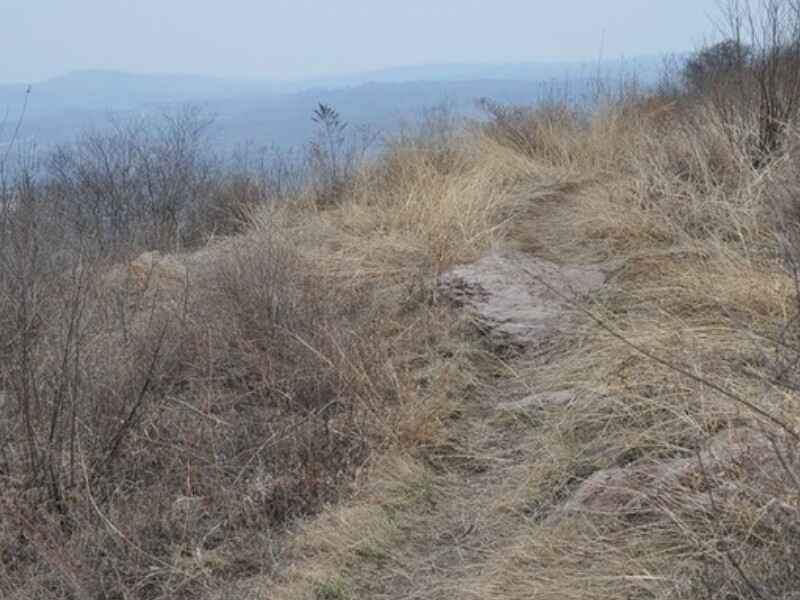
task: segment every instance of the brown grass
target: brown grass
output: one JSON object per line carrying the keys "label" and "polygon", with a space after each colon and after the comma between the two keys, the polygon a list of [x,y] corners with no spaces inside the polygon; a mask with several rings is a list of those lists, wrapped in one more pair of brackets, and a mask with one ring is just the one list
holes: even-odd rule
{"label": "brown grass", "polygon": [[[615,268],[610,285],[585,308],[628,341],[614,338],[585,313],[578,313],[584,324],[563,340],[551,361],[533,361],[523,376],[534,390],[577,389],[579,399],[570,406],[539,414],[530,444],[530,463],[529,490],[524,502],[537,504],[540,514],[557,514],[580,481],[603,469],[691,461],[694,482],[658,488],[652,480],[642,492],[653,497],[631,513],[620,501],[601,513],[585,512],[530,523],[485,571],[468,583],[481,598],[739,597],[776,598],[797,588],[793,567],[798,548],[794,534],[798,522],[795,441],[742,404],[639,353],[630,342],[756,405],[796,432],[799,422],[793,364],[797,291],[784,238],[776,235],[776,223],[786,225],[787,193],[799,184],[785,174],[793,171],[794,158],[784,155],[765,168],[753,169],[701,103],[672,118],[669,130],[637,115],[637,125],[620,138],[619,163],[602,167],[615,177],[559,206],[550,205],[543,220],[530,224],[529,239],[536,239],[548,256],[609,261]],[[710,466],[695,458],[717,433],[743,430],[753,430],[764,437],[746,445],[742,453]],[[629,489],[634,480],[622,480],[621,486]]]}
{"label": "brown grass", "polygon": [[[791,270],[789,190],[797,189],[795,160],[788,155],[757,169],[703,104],[675,107],[650,101],[608,108],[586,123],[570,122],[559,136],[551,115],[528,114],[522,135],[536,135],[536,145],[520,147],[520,138],[494,127],[485,131],[479,145],[517,171],[511,189],[529,199],[505,235],[514,243],[559,261],[601,261],[613,268],[610,284],[576,313],[576,327],[544,356],[522,358],[498,370],[502,383],[478,396],[484,399],[464,412],[470,425],[450,425],[452,447],[431,466],[419,462],[404,486],[355,496],[351,502],[306,526],[290,548],[299,561],[277,579],[256,580],[246,587],[255,596],[322,598],[380,597],[559,598],[777,598],[796,589],[797,525],[796,444],[785,432],[730,396],[740,397],[797,431],[798,418],[793,362],[797,289]],[[522,416],[502,416],[485,409],[516,387],[532,392],[574,389],[575,402]],[[605,472],[620,478],[596,497],[576,495],[584,482]],[[650,360],[629,342],[694,376]],[[392,471],[379,464],[369,477],[379,483]],[[425,497],[397,492],[424,483]],[[582,309],[625,338],[613,337]],[[722,396],[702,380],[729,391]],[[740,144],[752,138],[743,130]]]}
{"label": "brown grass", "polygon": [[122,266],[110,266],[102,255],[67,255],[67,268],[48,262],[38,247],[52,247],[60,237],[56,229],[31,228],[20,213],[8,225],[3,265],[0,322],[7,324],[0,385],[8,412],[4,414],[4,504],[9,519],[0,534],[6,548],[0,577],[4,597],[193,597],[225,580],[271,571],[279,559],[283,529],[297,518],[315,514],[353,489],[380,455],[437,447],[445,436],[445,421],[473,392],[488,357],[466,323],[435,298],[435,277],[446,266],[476,257],[502,236],[519,203],[503,162],[488,163],[478,146],[454,136],[445,148],[413,153],[398,146],[376,165],[366,166],[348,186],[351,195],[324,211],[303,198],[253,214],[247,234],[215,241],[192,254],[170,255],[148,252]]}
{"label": "brown grass", "polygon": [[[744,114],[727,123],[701,99],[690,103],[657,98],[610,104],[589,118],[564,109],[494,110],[490,124],[399,140],[377,161],[360,168],[336,203],[323,207],[307,197],[254,211],[245,232],[182,255],[147,254],[120,266],[94,255],[64,268],[35,254],[37,236],[54,233],[19,220],[1,270],[0,325],[15,334],[0,349],[0,396],[9,407],[2,415],[4,504],[0,588],[4,597],[82,597],[355,598],[779,598],[797,589],[798,525],[796,442],[748,404],[797,431],[797,241],[798,134],[787,128],[786,152],[755,168],[748,147],[759,124]],[[574,328],[537,355],[496,357],[465,319],[437,295],[436,275],[502,242],[563,262],[602,262],[610,268],[609,285],[574,310]],[[575,402],[520,414],[499,413],[493,408],[501,398],[573,389]]]}

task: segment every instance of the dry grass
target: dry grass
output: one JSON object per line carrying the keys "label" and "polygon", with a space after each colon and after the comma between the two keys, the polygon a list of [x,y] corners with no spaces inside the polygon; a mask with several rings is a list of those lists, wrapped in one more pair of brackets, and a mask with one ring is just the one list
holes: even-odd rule
{"label": "dry grass", "polygon": [[[794,378],[796,292],[790,236],[775,231],[793,230],[787,193],[798,188],[794,156],[785,155],[764,168],[754,169],[743,146],[752,133],[743,128],[738,146],[702,103],[670,118],[668,130],[634,111],[636,125],[619,138],[618,163],[601,169],[614,177],[560,205],[551,203],[525,235],[550,257],[607,261],[615,267],[610,285],[585,308],[626,340],[613,336],[585,313],[577,313],[582,322],[545,363],[533,361],[521,376],[533,390],[575,389],[579,395],[572,405],[538,414],[529,447],[529,491],[519,504],[536,506],[538,516],[469,585],[480,598],[611,598],[634,597],[777,598],[796,590],[797,523],[796,440],[742,403],[641,354],[628,341],[764,410],[796,432],[800,416]],[[596,508],[563,514],[565,501],[590,474],[627,467],[617,492]],[[722,444],[735,455],[696,457],[718,435],[747,436],[747,431],[757,432],[745,441]],[[649,470],[687,464],[680,480],[661,486]],[[632,494],[641,500],[633,509],[626,499]]]}
{"label": "dry grass", "polygon": [[[398,139],[378,161],[361,167],[336,203],[323,206],[307,197],[252,213],[246,232],[181,256],[149,254],[120,267],[97,255],[67,269],[34,253],[36,235],[55,235],[20,220],[1,271],[0,324],[17,335],[1,346],[0,391],[11,409],[3,413],[3,501],[8,508],[0,539],[12,552],[0,556],[0,589],[5,597],[196,597],[345,599],[350,598],[780,598],[798,588],[797,445],[788,433],[798,428],[796,228],[800,136],[788,129],[784,155],[755,167],[748,147],[759,124],[746,114],[726,122],[705,103],[655,99],[610,104],[590,118],[563,109],[495,110],[490,125]],[[564,262],[604,262],[611,270],[608,286],[574,310],[573,329],[535,356],[495,357],[467,322],[437,296],[436,275],[454,264],[475,259],[500,242]],[[573,389],[575,401],[520,415],[493,410],[500,398]],[[126,407],[141,406],[127,422]],[[31,447],[40,458],[31,472]]]}
{"label": "dry grass", "polygon": [[325,210],[303,199],[254,213],[247,234],[216,241],[190,255],[147,253],[124,265],[111,266],[102,254],[62,253],[67,266],[50,261],[44,251],[61,238],[57,221],[33,228],[21,212],[5,224],[0,321],[11,334],[4,339],[0,384],[4,402],[4,503],[8,517],[0,533],[5,548],[0,575],[3,597],[192,597],[223,582],[271,571],[280,561],[285,527],[352,493],[381,456],[437,448],[447,436],[445,423],[473,393],[490,358],[466,322],[435,298],[434,281],[441,268],[474,258],[502,236],[520,201],[509,180],[513,172],[468,140],[452,137],[444,147],[412,152],[399,145],[376,165],[366,166],[348,186],[349,196]]}
{"label": "dry grass", "polygon": [[[676,106],[652,101],[607,108],[589,122],[554,123],[551,115],[527,114],[523,133],[534,132],[536,144],[521,147],[521,138],[490,128],[478,142],[517,174],[508,190],[529,200],[504,234],[514,243],[559,261],[603,261],[612,267],[611,283],[575,314],[576,326],[543,356],[518,359],[497,372],[503,383],[464,413],[470,425],[450,425],[452,448],[433,463],[403,462],[414,475],[398,488],[360,496],[305,528],[292,550],[301,558],[279,580],[258,580],[248,588],[252,594],[315,598],[396,597],[439,598],[781,598],[797,589],[798,528],[796,442],[779,427],[751,410],[749,403],[796,432],[799,423],[794,356],[797,286],[792,274],[792,194],[798,185],[793,154],[754,169],[745,146],[752,137],[743,118],[737,138],[702,104]],[[520,416],[502,416],[486,410],[501,395],[515,393],[506,384],[532,392],[576,390],[575,402]],[[426,497],[404,494],[398,511],[396,492],[425,481]],[[652,361],[629,344],[633,343],[685,372]],[[624,337],[624,341],[603,329],[584,309]],[[377,464],[373,482],[392,472]],[[702,381],[727,389],[723,395]],[[397,222],[378,230],[391,234]],[[608,482],[588,489],[592,481]]]}

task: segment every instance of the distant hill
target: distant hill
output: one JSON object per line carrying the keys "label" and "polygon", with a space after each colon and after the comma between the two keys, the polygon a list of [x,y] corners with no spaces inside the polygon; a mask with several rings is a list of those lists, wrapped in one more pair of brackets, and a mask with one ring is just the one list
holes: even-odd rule
{"label": "distant hill", "polygon": [[[566,96],[577,100],[588,93],[592,81],[601,78],[612,81],[635,74],[644,84],[654,81],[662,62],[660,57],[638,57],[626,61],[541,63],[486,65],[465,64],[409,66],[308,81],[284,82],[236,80],[187,75],[152,75],[107,71],[79,71],[32,85],[19,139],[42,146],[69,141],[83,130],[107,126],[110,115],[119,118],[165,112],[186,104],[198,105],[216,118],[211,134],[218,145],[226,149],[245,143],[291,147],[303,144],[312,133],[311,112],[319,101],[335,105],[344,119],[355,125],[370,125],[385,131],[395,130],[401,120],[413,119],[423,108],[446,102],[460,114],[472,113],[476,98],[488,97],[501,102],[534,103],[546,98]],[[0,144],[8,141],[25,100],[28,84],[5,84],[0,89]]]}
{"label": "distant hill", "polygon": [[[31,115],[36,116],[61,112],[65,110],[112,110],[116,111],[135,110],[143,106],[189,102],[201,99],[215,99],[252,93],[271,93],[276,90],[274,83],[238,81],[187,75],[146,75],[107,71],[76,71],[69,74],[31,85],[32,93],[28,110]],[[29,84],[0,85],[0,106],[14,106],[20,103]]]}
{"label": "distant hill", "polygon": [[651,81],[658,77],[663,67],[664,57],[659,55],[617,59],[613,60],[536,62],[497,64],[476,64],[466,63],[405,66],[301,82],[295,85],[305,86],[334,87],[352,86],[370,82],[377,83],[398,83],[414,81],[440,81],[501,80],[536,81],[579,79],[602,77],[617,77],[624,73],[629,74],[634,73],[646,80]]}

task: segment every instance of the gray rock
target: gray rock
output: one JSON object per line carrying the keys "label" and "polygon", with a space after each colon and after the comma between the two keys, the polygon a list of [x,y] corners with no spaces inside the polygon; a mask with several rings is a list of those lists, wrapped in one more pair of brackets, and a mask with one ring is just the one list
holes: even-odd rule
{"label": "gray rock", "polygon": [[562,266],[512,249],[495,249],[475,263],[456,267],[440,275],[438,282],[442,294],[470,311],[483,330],[493,337],[503,342],[521,346],[537,346],[557,332],[561,317],[569,301],[601,287],[606,281],[606,272],[598,266]]}
{"label": "gray rock", "polygon": [[771,454],[771,446],[766,436],[748,429],[735,430],[731,429],[716,434],[700,452],[702,463],[695,458],[678,458],[655,461],[643,460],[624,467],[615,466],[597,471],[584,480],[553,518],[557,520],[567,513],[581,512],[615,514],[634,513],[651,510],[663,499],[664,495],[682,498],[683,502],[696,508],[706,506],[710,501],[704,486],[715,485],[717,501],[736,494],[736,484],[725,487],[728,477],[726,473],[735,466],[740,469],[753,469],[766,475],[770,464],[778,461]]}

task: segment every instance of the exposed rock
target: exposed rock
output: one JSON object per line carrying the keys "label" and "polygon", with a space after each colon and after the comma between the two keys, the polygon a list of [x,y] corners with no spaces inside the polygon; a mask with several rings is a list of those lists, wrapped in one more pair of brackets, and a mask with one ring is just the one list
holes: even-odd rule
{"label": "exposed rock", "polygon": [[626,467],[614,467],[596,472],[586,479],[561,509],[566,512],[586,512],[616,514],[622,514],[641,511],[653,501],[657,492],[673,485],[693,467],[691,459],[679,459],[656,463],[643,464]]}
{"label": "exposed rock", "polygon": [[558,518],[568,512],[583,512],[613,514],[620,515],[645,512],[652,509],[663,500],[665,494],[680,494],[697,507],[707,505],[707,487],[725,480],[729,493],[733,490],[730,474],[736,471],[745,472],[754,466],[762,470],[770,458],[770,444],[766,437],[750,430],[730,430],[716,435],[700,453],[700,458],[680,458],[657,461],[643,461],[623,467],[614,467],[597,471],[585,480],[554,517]]}
{"label": "exposed rock", "polygon": [[599,266],[562,266],[512,249],[496,249],[475,263],[454,268],[440,276],[438,282],[443,294],[472,313],[483,330],[500,341],[522,346],[538,345],[558,331],[559,323],[568,299],[575,299],[602,286],[606,279],[606,272]]}

